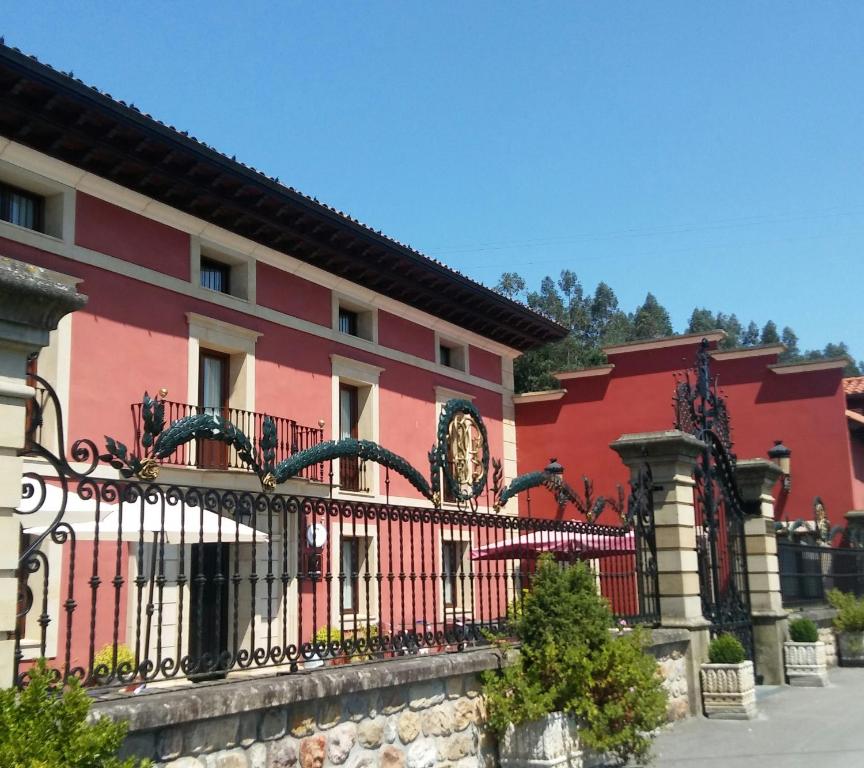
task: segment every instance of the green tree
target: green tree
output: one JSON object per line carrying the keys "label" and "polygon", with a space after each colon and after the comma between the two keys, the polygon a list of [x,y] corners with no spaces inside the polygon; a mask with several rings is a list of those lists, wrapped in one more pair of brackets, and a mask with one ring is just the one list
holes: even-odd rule
{"label": "green tree", "polygon": [[503,272],[498,282],[494,287],[494,290],[510,299],[516,299],[524,292],[526,285],[525,281],[517,272]]}
{"label": "green tree", "polygon": [[717,327],[725,332],[726,336],[720,343],[720,347],[724,349],[731,349],[740,346],[743,330],[740,322],[734,313],[728,316],[719,312],[716,317]]}
{"label": "green tree", "polygon": [[790,361],[800,359],[801,355],[798,345],[798,338],[794,331],[789,326],[785,326],[782,332],[781,341],[786,346],[786,350],[779,356],[782,361]]}
{"label": "green tree", "polygon": [[775,344],[780,342],[780,337],[778,333],[776,325],[772,320],[767,321],[762,330],[760,337],[760,344],[764,345],[771,344]]}
{"label": "green tree", "polygon": [[646,296],[645,302],[636,310],[633,323],[635,339],[653,339],[672,335],[673,331],[671,321],[667,310],[659,304],[655,296],[649,292]]}
{"label": "green tree", "polygon": [[705,308],[694,308],[689,321],[686,333],[703,333],[718,329],[717,320],[711,311]]}
{"label": "green tree", "polygon": [[751,320],[741,338],[741,345],[747,347],[754,346],[759,343],[759,330],[757,324]]}
{"label": "green tree", "polygon": [[595,345],[601,345],[610,325],[620,313],[617,296],[609,285],[601,281],[597,286],[590,303],[590,322],[586,341]]}

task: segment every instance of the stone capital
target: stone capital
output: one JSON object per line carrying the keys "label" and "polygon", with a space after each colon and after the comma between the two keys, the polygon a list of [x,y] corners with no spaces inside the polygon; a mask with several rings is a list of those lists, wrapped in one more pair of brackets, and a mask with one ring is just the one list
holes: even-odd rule
{"label": "stone capital", "polygon": [[736,468],[736,477],[740,494],[745,501],[774,501],[772,491],[775,484],[783,475],[781,468],[776,464],[766,459],[757,458],[746,460],[738,460]]}
{"label": "stone capital", "polygon": [[35,350],[47,344],[49,332],[57,327],[59,320],[65,315],[81,308],[86,304],[87,297],[78,293],[72,285],[52,278],[49,272],[37,266],[0,256],[0,343],[29,351]]}
{"label": "stone capital", "polygon": [[659,469],[661,473],[665,467],[672,475],[684,468],[692,468],[706,444],[691,435],[678,430],[657,431],[659,432],[625,434],[610,444],[610,448],[618,453],[625,465],[634,468],[644,463],[650,465],[657,480]]}

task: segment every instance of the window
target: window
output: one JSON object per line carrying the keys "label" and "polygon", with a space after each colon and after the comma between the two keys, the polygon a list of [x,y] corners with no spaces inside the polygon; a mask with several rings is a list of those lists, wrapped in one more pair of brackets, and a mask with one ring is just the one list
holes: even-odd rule
{"label": "window", "polygon": [[440,605],[438,611],[439,620],[443,620],[446,627],[452,623],[463,624],[473,612],[473,591],[474,587],[470,557],[470,532],[460,529],[444,532],[441,542],[440,557]]}
{"label": "window", "polygon": [[451,359],[451,349],[443,345],[439,345],[439,357],[441,365],[449,367],[453,367]]}
{"label": "window", "polygon": [[[229,387],[229,355],[201,349],[200,353],[199,368],[199,412],[227,418]],[[200,439],[197,444],[198,466],[202,468],[217,469],[226,469],[228,464],[228,444],[217,440]]]}
{"label": "window", "polygon": [[[339,391],[339,433],[340,439],[352,438],[357,440],[359,432],[359,387],[347,384],[340,384]],[[365,475],[365,463],[356,456],[340,457],[339,475],[340,479],[340,486],[343,490],[356,491],[368,491]]]}
{"label": "window", "polygon": [[343,538],[341,542],[341,558],[339,575],[341,586],[341,592],[340,613],[345,614],[354,614],[358,613],[359,599],[358,589],[360,568],[360,539],[354,538]]}
{"label": "window", "polygon": [[467,371],[467,350],[466,346],[457,342],[441,339],[439,339],[437,347],[438,363],[443,366],[462,371]]}
{"label": "window", "polygon": [[334,294],[333,311],[333,326],[339,333],[364,339],[373,342],[377,341],[377,312],[372,308]]}
{"label": "window", "polygon": [[333,545],[329,555],[330,590],[329,609],[331,625],[340,627],[345,632],[352,632],[364,626],[366,622],[377,623],[379,611],[378,584],[376,578],[371,578],[377,559],[377,539],[375,530],[371,527],[367,530],[359,526],[355,528],[349,524],[335,523],[330,528]]}
{"label": "window", "polygon": [[43,221],[44,203],[44,198],[9,185],[0,182],[0,220],[33,230],[42,232],[44,227]]}
{"label": "window", "polygon": [[[332,374],[331,385],[331,434],[333,440],[356,439],[378,442],[378,383],[382,368],[331,353]],[[380,472],[375,471],[378,465],[351,457],[344,457],[334,463],[335,483],[341,492],[376,494],[380,482]]]}
{"label": "window", "polygon": [[339,309],[338,326],[339,332],[355,336],[358,336],[358,313],[342,308]]}
{"label": "window", "polygon": [[457,574],[459,570],[460,557],[458,551],[460,546],[459,542],[453,541],[445,541],[442,545],[442,570],[443,592],[443,601],[445,607],[455,607],[456,603],[457,587]]}
{"label": "window", "polygon": [[200,264],[200,283],[202,287],[215,291],[223,293],[230,294],[230,278],[231,266],[214,260],[202,257]]}

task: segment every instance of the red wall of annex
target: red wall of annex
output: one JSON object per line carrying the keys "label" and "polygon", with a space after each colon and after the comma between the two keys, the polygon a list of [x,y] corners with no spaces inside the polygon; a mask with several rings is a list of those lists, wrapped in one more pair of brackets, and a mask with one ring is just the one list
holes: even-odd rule
{"label": "red wall of annex", "polygon": [[[729,405],[735,452],[740,459],[766,457],[775,439],[781,439],[792,451],[792,491],[787,495],[776,485],[777,516],[811,519],[813,498],[821,495],[832,522],[842,524],[844,513],[853,508],[848,440],[840,369],[779,375],[767,367],[776,362],[776,355],[712,361],[712,370]],[[592,478],[596,494],[612,494],[616,483],[627,483],[627,471],[609,444],[624,434],[671,429],[674,424],[674,374],[693,364],[697,344],[608,355],[615,367],[610,374],[562,381],[566,394],[558,401],[516,404],[520,473],[542,467],[554,455],[562,464],[570,484],[581,490],[582,475]],[[533,514],[555,515],[555,505],[550,496],[539,493],[532,495]]]}

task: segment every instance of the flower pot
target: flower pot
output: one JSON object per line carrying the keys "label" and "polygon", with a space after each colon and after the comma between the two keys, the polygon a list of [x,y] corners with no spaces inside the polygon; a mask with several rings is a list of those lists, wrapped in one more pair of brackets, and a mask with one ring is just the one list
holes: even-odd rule
{"label": "flower pot", "polygon": [[579,745],[578,728],[574,718],[561,712],[553,712],[541,718],[516,725],[510,724],[499,741],[499,761],[501,768],[520,768],[532,766],[560,766],[564,768],[583,768],[583,755]]}
{"label": "flower pot", "polygon": [[756,716],[755,681],[752,661],[747,660],[737,664],[703,664],[701,668],[702,700],[704,712],[707,717],[718,719],[751,719]]}
{"label": "flower pot", "polygon": [[821,687],[826,686],[828,681],[826,648],[824,642],[800,642],[788,641],[784,643],[786,676],[790,685],[798,686]]}
{"label": "flower pot", "polygon": [[837,633],[837,641],[839,661],[841,666],[864,666],[864,631],[848,632],[850,631],[842,631]]}

